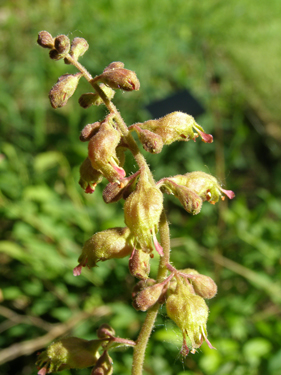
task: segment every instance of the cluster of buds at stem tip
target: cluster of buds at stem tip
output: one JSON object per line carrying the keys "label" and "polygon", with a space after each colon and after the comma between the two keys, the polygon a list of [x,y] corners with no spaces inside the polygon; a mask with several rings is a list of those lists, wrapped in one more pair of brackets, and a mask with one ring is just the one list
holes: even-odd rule
{"label": "cluster of buds at stem tip", "polygon": [[168,145],[176,141],[189,141],[191,138],[195,141],[199,134],[203,141],[207,143],[213,143],[213,136],[205,133],[202,127],[196,123],[193,117],[187,114],[180,112],[173,112],[161,118],[153,120],[149,120],[143,123],[136,123],[129,127],[129,130],[135,130],[137,133],[146,151],[153,153],[159,153],[164,145]]}
{"label": "cluster of buds at stem tip", "polygon": [[125,202],[124,209],[124,216],[125,222],[131,231],[131,242],[134,247],[135,248],[147,253],[151,254],[154,248],[162,257],[163,253],[163,250],[157,240],[156,235],[157,232],[161,214],[163,209],[163,195],[160,190],[151,183],[145,170],[141,170],[140,177],[134,192],[129,195]]}
{"label": "cluster of buds at stem tip", "polygon": [[190,348],[192,353],[196,352],[196,348],[200,347],[205,339],[210,348],[214,348],[213,347],[207,338],[207,330],[206,326],[209,312],[208,307],[202,297],[193,293],[191,288],[183,278],[176,274],[176,287],[168,288],[167,294],[166,307],[168,316],[172,319],[181,330],[183,335],[183,343],[181,352],[184,356],[188,355]]}
{"label": "cluster of buds at stem tip", "polygon": [[140,83],[137,77],[135,72],[124,68],[124,64],[121,62],[113,62],[107,67],[106,67],[101,75],[95,77],[93,80],[94,83],[103,83],[113,89],[120,89],[126,91],[140,90]]}
{"label": "cluster of buds at stem tip", "polygon": [[192,214],[198,214],[200,211],[202,206],[202,202],[207,201],[214,205],[218,201],[220,197],[224,200],[224,194],[230,199],[234,199],[235,195],[232,191],[223,189],[220,186],[216,178],[206,173],[198,171],[185,174],[186,175],[178,175],[160,180],[157,185],[164,193],[171,194],[178,198],[186,211]]}
{"label": "cluster of buds at stem tip", "polygon": [[82,267],[88,266],[89,267],[95,267],[97,262],[104,261],[115,258],[122,258],[130,255],[133,249],[131,244],[129,243],[128,238],[130,234],[130,230],[126,227],[122,228],[117,226],[116,228],[112,228],[96,233],[85,243],[83,248],[82,253],[78,259],[79,265],[75,267],[73,273],[75,277],[81,274]]}

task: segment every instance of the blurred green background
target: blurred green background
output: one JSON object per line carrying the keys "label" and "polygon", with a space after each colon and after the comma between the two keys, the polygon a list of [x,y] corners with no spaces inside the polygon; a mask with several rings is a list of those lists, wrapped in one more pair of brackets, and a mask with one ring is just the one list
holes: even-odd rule
{"label": "blurred green background", "polygon": [[[147,352],[145,374],[178,375],[276,375],[281,373],[281,299],[280,266],[281,168],[280,164],[281,122],[280,101],[281,97],[280,0],[187,0],[43,0],[2,0],[0,7],[0,138],[0,275],[1,281],[0,300],[0,375],[36,374],[36,353],[57,337],[73,335],[88,339],[94,338],[97,327],[104,322],[112,324],[119,336],[135,339],[146,314],[131,308],[131,290],[136,281],[128,274],[127,259],[105,262],[93,270],[84,270],[78,279],[72,273],[84,241],[97,231],[116,226],[123,226],[122,204],[106,205],[101,198],[104,183],[91,195],[85,195],[78,185],[79,166],[86,156],[87,146],[78,140],[79,133],[85,125],[102,119],[106,112],[102,106],[84,110],[76,103],[81,93],[90,91],[90,87],[82,81],[68,105],[59,110],[52,110],[47,94],[60,75],[75,72],[74,67],[49,60],[47,51],[39,47],[36,42],[38,31],[47,30],[53,35],[66,34],[71,38],[78,36],[88,40],[91,49],[80,60],[93,75],[99,74],[111,61],[123,61],[128,69],[135,70],[141,83],[140,91],[132,93],[117,92],[114,100],[128,124],[149,119],[149,113],[144,110],[144,106],[187,87],[207,110],[197,121],[216,139],[213,144],[183,142],[166,146],[160,155],[146,155],[156,178],[198,170],[216,175],[225,188],[235,191],[237,198],[213,206],[206,203],[198,216],[190,217],[171,196],[165,202],[171,227],[173,264],[179,268],[191,267],[214,278],[219,288],[218,296],[208,302],[210,313],[208,325],[209,339],[218,350],[210,350],[204,342],[196,354],[183,359],[180,354],[181,338],[177,329],[168,319],[162,307]],[[114,374],[130,375],[132,349],[113,353]],[[63,371],[62,375],[91,373],[90,369],[77,371]],[[152,277],[156,272],[156,263],[152,264]],[[127,167],[135,168],[133,161]]]}

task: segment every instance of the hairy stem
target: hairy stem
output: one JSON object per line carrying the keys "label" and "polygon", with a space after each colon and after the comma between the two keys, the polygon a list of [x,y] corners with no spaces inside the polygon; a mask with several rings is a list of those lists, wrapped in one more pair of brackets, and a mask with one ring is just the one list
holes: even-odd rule
{"label": "hairy stem", "polygon": [[[143,370],[143,366],[147,344],[153,328],[158,312],[159,306],[161,306],[157,303],[149,309],[145,320],[143,324],[134,348],[133,360],[132,371],[132,375],[142,375]],[[160,241],[163,248],[164,255],[160,259],[157,278],[157,283],[161,282],[165,279],[167,275],[167,271],[166,264],[169,264],[170,250],[170,240],[169,227],[165,212],[163,209],[161,216],[159,229],[160,235]]]}

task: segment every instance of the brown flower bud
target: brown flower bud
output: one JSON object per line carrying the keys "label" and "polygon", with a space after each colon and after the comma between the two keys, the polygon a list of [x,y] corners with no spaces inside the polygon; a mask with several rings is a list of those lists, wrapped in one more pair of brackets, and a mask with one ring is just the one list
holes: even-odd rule
{"label": "brown flower bud", "polygon": [[49,97],[52,107],[55,109],[63,107],[67,102],[69,98],[73,95],[77,87],[79,80],[82,76],[82,74],[81,73],[77,73],[73,75],[71,74],[66,74],[62,76],[59,78],[57,83],[53,86],[49,93]]}
{"label": "brown flower bud", "polygon": [[105,69],[105,71],[100,75],[93,80],[96,82],[102,82],[104,83],[113,89],[121,89],[125,91],[128,91],[139,90],[140,86],[140,84],[135,72],[122,68],[115,68],[113,69]]}
{"label": "brown flower bud", "polygon": [[109,325],[105,323],[98,328],[97,333],[97,337],[100,339],[111,338],[109,337],[115,336],[115,330]]}
{"label": "brown flower bud", "polygon": [[195,141],[198,134],[194,132],[193,128],[199,133],[205,143],[206,142],[211,143],[214,138],[210,135],[206,134],[203,130],[195,121],[193,117],[184,113],[180,112],[173,112],[161,118],[153,120],[149,120],[143,123],[138,123],[132,126],[138,125],[142,129],[150,131],[161,136],[162,140],[165,145],[168,145],[176,141],[189,141],[191,138]]}
{"label": "brown flower bud", "polygon": [[179,185],[175,182],[174,182],[173,178],[165,178],[160,180],[158,185],[162,189],[160,190],[168,194],[172,194],[179,199],[185,210],[189,213],[195,215],[199,213],[201,209],[202,205],[202,200],[199,195],[192,190],[183,185]]}
{"label": "brown flower bud", "polygon": [[161,283],[157,283],[144,289],[144,290],[140,291],[136,297],[134,302],[134,306],[137,310],[146,311],[156,303],[159,299],[162,293],[164,286],[165,285]]}
{"label": "brown flower bud", "polygon": [[125,200],[124,211],[125,222],[132,232],[134,247],[148,253],[151,253],[155,247],[156,251],[161,255],[163,255],[163,250],[157,241],[156,234],[158,231],[158,226],[163,206],[163,196],[159,189],[151,184],[148,179],[147,173],[142,171],[135,191]]}
{"label": "brown flower bud", "polygon": [[176,184],[185,186],[196,193],[203,201],[208,201],[213,204],[217,202],[223,193],[229,197],[230,199],[234,198],[235,194],[229,190],[225,190],[220,187],[216,178],[206,173],[198,171],[199,172],[194,172],[188,173],[184,175],[179,175],[169,178],[169,180],[174,181]]}
{"label": "brown flower bud", "polygon": [[143,279],[138,282],[137,283],[134,287],[132,291],[132,298],[135,299],[139,293],[141,291],[150,286],[154,285],[156,282],[157,281],[151,278],[146,278],[148,279]]}
{"label": "brown flower bud", "polygon": [[60,35],[56,37],[54,42],[55,46],[55,48],[60,55],[64,55],[68,54],[68,53],[70,49],[70,39],[65,35]]}
{"label": "brown flower bud", "polygon": [[70,55],[76,60],[78,60],[79,57],[83,56],[86,51],[88,50],[89,46],[88,42],[83,38],[75,37],[77,38],[74,38],[71,44],[70,51]]}
{"label": "brown flower bud", "polygon": [[199,272],[193,269],[183,269],[185,270],[180,270],[180,272],[185,273],[187,278],[189,278],[194,289],[194,292],[200,296],[206,299],[210,299],[214,297],[217,293],[217,286],[216,284],[211,277],[206,276],[198,273]]}
{"label": "brown flower bud", "polygon": [[116,202],[122,198],[126,199],[134,189],[138,177],[141,171],[137,171],[136,173],[130,176],[120,180],[120,182],[112,182],[107,185],[103,191],[103,198],[106,204],[107,203],[111,203]]}
{"label": "brown flower bud", "polygon": [[112,359],[108,354],[107,350],[105,350],[96,363],[95,367],[92,369],[91,374],[92,375],[111,375],[113,372],[113,363]]}
{"label": "brown flower bud", "polygon": [[141,129],[138,125],[134,125],[130,127],[130,128],[136,131],[144,149],[148,152],[152,153],[153,154],[157,154],[161,152],[163,147],[163,143],[162,138],[161,136],[157,134],[145,129]]}
{"label": "brown flower bud", "polygon": [[96,365],[99,355],[98,350],[102,343],[102,340],[90,340],[90,341],[74,337],[68,337],[59,340],[51,344],[45,351],[40,354],[36,363],[39,367],[44,366],[37,374],[44,374],[74,368],[81,369]]}
{"label": "brown flower bud", "polygon": [[[98,106],[104,103],[101,97],[96,93],[85,93],[87,94],[82,94],[80,98],[79,99],[79,103],[82,108],[88,108],[92,105],[94,105]],[[113,90],[109,87],[103,84],[100,84],[100,88],[101,88],[108,98],[110,101],[114,97],[115,91]]]}
{"label": "brown flower bud", "polygon": [[50,33],[46,31],[40,31],[38,35],[37,43],[44,48],[54,49],[54,39]]}
{"label": "brown flower bud", "polygon": [[116,148],[121,139],[121,135],[119,131],[114,128],[112,123],[107,119],[102,123],[101,123],[99,131],[90,139],[88,146],[88,155],[94,169],[96,169],[100,171],[108,181],[118,181],[125,177],[125,172],[119,165],[119,161],[116,154]]}
{"label": "brown flower bud", "polygon": [[141,251],[143,250],[134,249],[132,255],[129,260],[129,270],[132,276],[133,276],[139,279],[145,280],[148,278],[150,271],[150,256],[148,253]]}
{"label": "brown flower bud", "polygon": [[80,175],[79,184],[85,191],[85,193],[92,193],[94,192],[97,185],[99,183],[102,181],[103,177],[101,173],[93,168],[89,159],[90,158],[86,158],[80,167]]}
{"label": "brown flower bud", "polygon": [[111,70],[119,69],[122,68],[120,69],[124,68],[124,63],[122,62],[120,62],[116,61],[118,62],[113,62],[108,65],[104,70],[103,72],[105,72]]}
{"label": "brown flower bud", "polygon": [[97,262],[106,260],[111,259],[115,259],[122,258],[128,256],[132,252],[133,248],[129,243],[128,238],[130,234],[130,230],[127,228],[122,228],[118,227],[116,228],[112,228],[96,233],[85,243],[83,248],[82,253],[78,259],[79,265],[75,267],[73,272],[75,277],[81,274],[82,267],[86,266],[91,267],[95,267]]}

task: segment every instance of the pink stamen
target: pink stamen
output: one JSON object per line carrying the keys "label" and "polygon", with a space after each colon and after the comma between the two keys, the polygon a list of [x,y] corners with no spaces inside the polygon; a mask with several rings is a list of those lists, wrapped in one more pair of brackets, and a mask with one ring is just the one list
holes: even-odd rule
{"label": "pink stamen", "polygon": [[155,233],[153,236],[153,240],[156,251],[158,252],[160,256],[164,256],[163,248],[162,247],[159,243],[157,239]]}
{"label": "pink stamen", "polygon": [[120,178],[124,178],[126,175],[126,173],[124,169],[123,168],[119,168],[119,167],[113,164],[111,164],[115,171],[119,174]]}
{"label": "pink stamen", "polygon": [[212,143],[213,141],[213,136],[210,134],[205,133],[197,129],[196,129],[200,135],[203,141],[203,142],[208,143]]}
{"label": "pink stamen", "polygon": [[44,367],[36,374],[41,375],[46,375],[47,371],[47,369],[48,368]]}
{"label": "pink stamen", "polygon": [[208,345],[210,349],[215,349],[216,351],[216,348],[212,346],[212,345],[209,340],[208,340],[206,335],[204,331],[204,329],[201,329],[202,332],[205,340]]}
{"label": "pink stamen", "polygon": [[229,199],[233,199],[235,197],[235,193],[233,191],[229,190],[227,190],[220,188],[220,189]]}
{"label": "pink stamen", "polygon": [[82,265],[79,264],[79,265],[74,268],[73,271],[73,275],[76,276],[80,276],[82,271]]}

